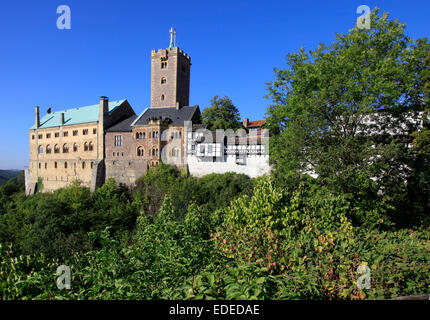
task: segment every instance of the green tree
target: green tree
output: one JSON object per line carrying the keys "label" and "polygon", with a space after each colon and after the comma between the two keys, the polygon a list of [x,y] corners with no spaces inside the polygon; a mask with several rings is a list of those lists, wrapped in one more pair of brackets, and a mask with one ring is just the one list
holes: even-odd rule
{"label": "green tree", "polygon": [[230,98],[226,97],[220,98],[217,96],[211,99],[211,106],[205,109],[202,114],[202,118],[203,124],[206,124],[209,130],[224,129],[233,129],[235,130],[241,127],[239,111]]}
{"label": "green tree", "polygon": [[[274,175],[284,184],[294,188],[305,174],[313,171],[319,176],[322,183],[328,184],[344,193],[355,194],[363,189],[363,183],[359,180],[377,178],[378,185],[367,183],[366,193],[378,198],[378,191],[383,190],[386,197],[403,192],[405,177],[409,177],[411,165],[414,160],[409,154],[407,145],[414,139],[410,134],[418,129],[417,120],[428,99],[428,88],[425,84],[428,78],[428,55],[430,44],[427,39],[413,40],[404,34],[405,25],[396,20],[389,20],[387,12],[380,17],[376,8],[371,15],[371,30],[352,29],[347,35],[337,34],[335,42],[329,46],[322,44],[314,51],[306,52],[302,47],[299,52],[287,55],[287,69],[275,69],[276,80],[268,84],[268,97],[274,102],[267,110],[267,126],[273,131],[279,130],[280,134],[273,137],[271,143],[271,160],[275,165]],[[393,131],[402,133],[394,136]],[[357,186],[352,181],[360,182]]]}

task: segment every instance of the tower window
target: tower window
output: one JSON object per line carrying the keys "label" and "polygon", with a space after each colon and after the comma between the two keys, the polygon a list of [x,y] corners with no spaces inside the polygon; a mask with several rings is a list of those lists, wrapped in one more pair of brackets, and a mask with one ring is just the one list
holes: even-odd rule
{"label": "tower window", "polygon": [[161,80],[161,84],[166,84],[167,83],[167,79],[164,77],[162,77]]}
{"label": "tower window", "polygon": [[165,95],[163,95],[165,94],[161,95],[161,101],[164,101],[165,99]]}
{"label": "tower window", "polygon": [[167,68],[167,62],[161,62],[161,69],[163,69]]}

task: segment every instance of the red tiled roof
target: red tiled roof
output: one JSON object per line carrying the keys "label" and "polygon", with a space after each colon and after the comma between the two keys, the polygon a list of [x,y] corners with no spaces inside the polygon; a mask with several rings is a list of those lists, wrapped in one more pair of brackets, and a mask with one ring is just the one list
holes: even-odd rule
{"label": "red tiled roof", "polygon": [[254,121],[249,121],[247,125],[248,128],[253,127],[260,127],[267,121],[263,120],[258,120]]}

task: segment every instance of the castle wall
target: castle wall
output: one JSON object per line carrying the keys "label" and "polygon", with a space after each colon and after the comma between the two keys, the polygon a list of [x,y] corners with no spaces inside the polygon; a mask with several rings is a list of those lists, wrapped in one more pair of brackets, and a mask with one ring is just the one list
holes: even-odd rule
{"label": "castle wall", "polygon": [[[92,123],[48,128],[33,130],[29,131],[30,151],[29,174],[30,185],[42,181],[43,187],[43,191],[50,192],[66,186],[72,181],[77,179],[81,181],[83,185],[90,187],[93,173],[92,172],[99,160],[97,154],[100,130],[97,122]],[[39,147],[43,148],[43,152],[39,153]],[[83,134],[83,130],[87,130],[87,134]],[[77,131],[77,135],[74,135],[73,131]]]}

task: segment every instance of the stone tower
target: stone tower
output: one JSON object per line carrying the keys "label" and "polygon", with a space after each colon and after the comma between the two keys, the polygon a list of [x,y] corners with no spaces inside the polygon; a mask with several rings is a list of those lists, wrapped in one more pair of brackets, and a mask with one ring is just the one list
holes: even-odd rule
{"label": "stone tower", "polygon": [[172,44],[172,41],[171,44],[167,49],[152,50],[151,55],[151,108],[175,107],[178,109],[184,106],[189,106],[190,74],[191,60],[189,56],[180,49]]}

